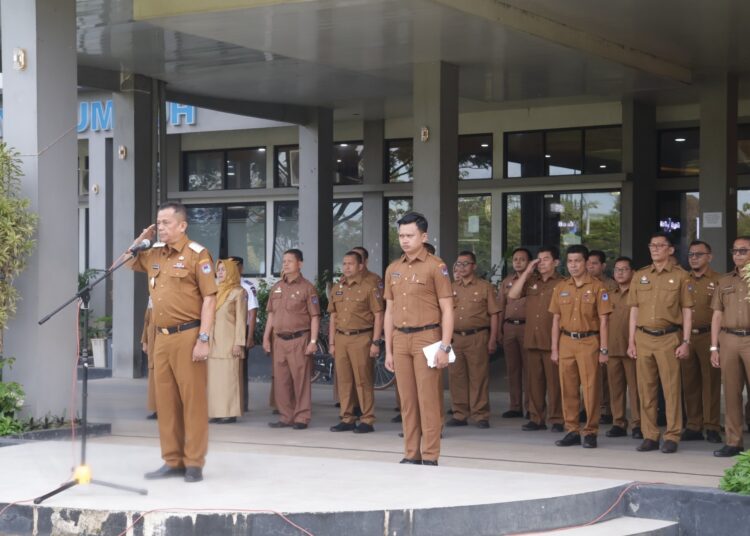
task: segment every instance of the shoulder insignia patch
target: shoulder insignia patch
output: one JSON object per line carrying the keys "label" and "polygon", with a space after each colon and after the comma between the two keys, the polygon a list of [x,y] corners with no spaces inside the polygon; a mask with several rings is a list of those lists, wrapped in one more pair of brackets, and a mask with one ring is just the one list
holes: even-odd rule
{"label": "shoulder insignia patch", "polygon": [[608,294],[607,292],[603,292],[601,296],[602,301],[608,301]]}
{"label": "shoulder insignia patch", "polygon": [[195,242],[190,242],[189,247],[190,249],[197,253],[200,253],[206,248]]}
{"label": "shoulder insignia patch", "polygon": [[201,269],[204,274],[210,274],[212,271],[212,265],[209,263],[205,263],[201,265]]}
{"label": "shoulder insignia patch", "polygon": [[377,287],[380,289],[383,289],[384,287],[384,283],[382,279],[378,279]]}
{"label": "shoulder insignia patch", "polygon": [[313,305],[317,305],[319,300],[318,301],[318,297],[315,295],[314,294],[311,298],[311,302]]}
{"label": "shoulder insignia patch", "polygon": [[447,277],[449,276],[449,272],[447,267],[446,264],[440,264],[440,266],[439,267],[443,276]]}

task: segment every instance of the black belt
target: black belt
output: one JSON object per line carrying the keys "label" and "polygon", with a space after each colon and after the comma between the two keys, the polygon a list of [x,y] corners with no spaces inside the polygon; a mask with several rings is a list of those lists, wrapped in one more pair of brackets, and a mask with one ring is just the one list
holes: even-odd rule
{"label": "black belt", "polygon": [[639,326],[636,328],[647,334],[654,336],[662,336],[671,333],[677,332],[681,328],[673,325],[663,329],[657,329],[655,330]]}
{"label": "black belt", "polygon": [[357,335],[359,334],[373,331],[373,328],[368,328],[356,330],[341,330],[337,328],[335,333],[341,334],[347,336]]}
{"label": "black belt", "polygon": [[750,329],[739,329],[721,328],[721,331],[738,336],[743,337],[750,336]]}
{"label": "black belt", "polygon": [[507,323],[515,325],[522,325],[526,323],[526,321],[525,320],[505,319],[504,322]]}
{"label": "black belt", "polygon": [[287,341],[295,339],[300,337],[311,331],[308,329],[305,330],[302,330],[294,332],[288,333],[276,333],[275,335],[283,340]]}
{"label": "black belt", "polygon": [[704,326],[706,327],[702,327],[692,328],[691,331],[692,334],[701,334],[709,332],[711,328],[710,326]]}
{"label": "black belt", "polygon": [[166,327],[156,328],[159,332],[165,335],[168,335],[198,327],[202,324],[200,320],[194,320],[176,326],[170,327]]}
{"label": "black belt", "polygon": [[600,334],[598,331],[576,332],[569,332],[565,330],[561,330],[562,333],[567,336],[574,339],[581,339],[596,335]]}
{"label": "black belt", "polygon": [[440,327],[439,322],[434,324],[430,324],[425,326],[417,327],[400,327],[402,328],[396,327],[395,329],[400,332],[407,334],[415,333],[428,330],[436,329]]}
{"label": "black belt", "polygon": [[462,330],[454,330],[454,334],[456,334],[464,336],[472,335],[486,330],[489,330],[489,326],[484,326],[486,327],[474,328],[476,329]]}

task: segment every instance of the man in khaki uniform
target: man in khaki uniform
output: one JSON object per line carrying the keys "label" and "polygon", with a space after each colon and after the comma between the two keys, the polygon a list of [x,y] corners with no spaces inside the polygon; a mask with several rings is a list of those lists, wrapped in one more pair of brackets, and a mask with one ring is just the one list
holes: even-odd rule
{"label": "man in khaki uniform", "polygon": [[720,422],[721,373],[719,369],[712,367],[710,361],[710,331],[713,312],[711,302],[721,276],[710,268],[712,257],[710,244],[696,239],[689,246],[688,259],[691,269],[690,273],[694,304],[692,311],[692,338],[688,357],[681,362],[682,387],[685,405],[687,421],[682,437],[682,441],[697,440],[704,440],[703,429],[706,428],[706,439],[712,443],[721,443]]}
{"label": "man in khaki uniform", "polygon": [[489,428],[490,405],[489,400],[489,357],[497,348],[497,332],[499,307],[495,300],[495,288],[487,281],[476,277],[476,257],[472,251],[461,251],[455,264],[461,278],[453,282],[452,287],[455,301],[453,346],[456,357],[455,363],[449,367],[449,385],[454,416],[446,422],[446,426],[465,426],[470,418],[482,429]]}
{"label": "man in khaki uniform", "polygon": [[711,326],[711,362],[714,367],[720,367],[725,399],[725,428],[726,434],[725,445],[720,449],[713,452],[715,457],[729,457],[736,456],[744,450],[743,435],[743,390],[746,383],[750,383],[750,301],[748,301],[748,286],[743,277],[742,271],[750,261],[750,236],[741,236],[734,241],[732,252],[735,269],[720,278],[711,305],[713,312]]}
{"label": "man in khaki uniform", "polygon": [[[386,313],[385,318],[386,368],[396,373],[402,408],[405,454],[400,463],[438,465],[443,407],[442,369],[448,366],[454,324],[452,291],[448,268],[442,260],[426,251],[424,243],[427,239],[428,222],[423,215],[411,212],[398,221],[399,243],[405,254],[388,267],[385,278]],[[435,367],[429,367],[422,348],[439,342],[435,357]]]}
{"label": "man in khaki uniform", "polygon": [[208,446],[207,363],[210,333],[213,325],[217,290],[213,262],[208,250],[187,237],[187,211],[180,203],[166,203],[159,208],[156,224],[149,227],[136,239],[136,244],[153,239],[158,228],[159,241],[150,250],[141,251],[129,264],[133,270],[147,273],[149,280],[149,290],[153,306],[152,317],[158,331],[154,345],[154,364],[156,401],[162,456],[165,463],[161,468],[144,476],[149,479],[183,476],[186,482],[202,481],[202,471]]}
{"label": "man in khaki uniform", "polygon": [[[334,355],[336,373],[338,377],[338,390],[341,403],[340,423],[330,428],[332,432],[348,431],[352,430],[356,433],[366,433],[374,431],[374,390],[373,386],[374,364],[373,359],[379,355],[379,347],[375,341],[381,338],[383,321],[382,295],[376,283],[371,279],[365,280],[362,270],[362,257],[357,251],[350,251],[344,256],[342,264],[343,277],[332,289],[328,309],[330,314],[329,333],[329,351]],[[355,403],[358,403],[362,414],[358,426],[354,411]]]}
{"label": "man in khaki uniform", "polygon": [[506,367],[510,405],[509,409],[502,414],[502,418],[522,418],[529,405],[528,400],[526,353],[524,346],[524,335],[526,319],[526,298],[508,299],[508,293],[514,283],[524,271],[531,260],[531,252],[524,248],[516,248],[512,253],[512,265],[514,273],[501,282],[498,294],[498,303],[500,310],[498,321],[498,342],[502,344]]}
{"label": "man in khaki uniform", "polygon": [[545,420],[549,420],[553,432],[564,432],[561,406],[559,368],[551,359],[551,344],[552,314],[548,311],[554,288],[560,281],[560,277],[556,270],[559,263],[559,251],[553,246],[544,246],[538,251],[536,259],[530,263],[508,292],[508,298],[515,299],[526,297],[526,324],[524,346],[527,352],[529,403],[530,420],[521,427],[525,431],[547,430]]}
{"label": "man in khaki uniform", "polygon": [[[619,287],[608,294],[613,308],[609,321],[609,358],[606,370],[611,399],[611,407],[613,415],[613,425],[606,433],[606,437],[622,437],[627,435],[628,424],[632,425],[632,438],[643,439],[640,423],[640,406],[635,359],[627,355],[629,330],[630,307],[627,303],[633,274],[632,261],[629,257],[618,257],[614,265],[614,278]],[[630,403],[631,422],[627,421],[626,398]]]}
{"label": "man in khaki uniform", "polygon": [[637,371],[641,409],[641,421],[644,440],[637,450],[644,452],[658,449],[660,432],[657,422],[658,382],[661,382],[665,398],[667,426],[661,451],[668,454],[677,452],[682,426],[680,367],[679,360],[688,357],[691,336],[693,299],[690,278],[686,271],[669,260],[675,249],[666,233],[656,233],[650,238],[649,247],[653,264],[636,272],[629,292],[628,303],[632,307],[630,314],[628,355],[637,358]]}
{"label": "man in khaki uniform", "polygon": [[291,427],[296,430],[306,429],[311,419],[311,377],[312,365],[311,356],[316,350],[317,338],[320,325],[320,308],[318,296],[314,286],[302,276],[303,253],[297,249],[290,249],[283,254],[282,263],[283,276],[270,290],[267,308],[268,313],[262,346],[266,352],[271,354],[273,361],[273,382],[276,406],[280,415],[279,421],[268,423],[271,428]]}
{"label": "man in khaki uniform", "polygon": [[553,316],[551,335],[551,360],[559,365],[563,413],[567,434],[563,439],[556,441],[556,445],[563,447],[581,444],[579,410],[581,402],[580,391],[583,390],[583,400],[588,420],[583,429],[583,448],[596,448],[600,414],[601,378],[600,363],[606,363],[608,356],[608,316],[613,309],[607,292],[602,282],[587,273],[586,264],[589,252],[585,246],[574,245],[567,248],[566,265],[571,277],[557,284],[554,290],[549,309]]}

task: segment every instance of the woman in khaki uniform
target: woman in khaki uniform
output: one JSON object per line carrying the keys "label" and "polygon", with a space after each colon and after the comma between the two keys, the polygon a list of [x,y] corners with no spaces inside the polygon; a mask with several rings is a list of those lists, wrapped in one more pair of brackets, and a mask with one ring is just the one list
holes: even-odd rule
{"label": "woman in khaki uniform", "polygon": [[209,422],[223,424],[236,422],[236,417],[241,415],[241,405],[242,399],[240,377],[241,360],[245,357],[244,349],[246,337],[247,293],[241,285],[238,267],[234,260],[226,259],[217,261],[216,268],[218,291],[216,305],[216,317],[210,344],[208,363],[208,408]]}

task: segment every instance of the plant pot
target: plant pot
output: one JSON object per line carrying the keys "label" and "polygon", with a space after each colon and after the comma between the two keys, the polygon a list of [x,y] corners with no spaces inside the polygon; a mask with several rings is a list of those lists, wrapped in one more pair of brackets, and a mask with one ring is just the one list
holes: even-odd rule
{"label": "plant pot", "polygon": [[103,338],[92,338],[91,341],[93,360],[94,367],[102,368],[106,368],[106,347],[107,339]]}

